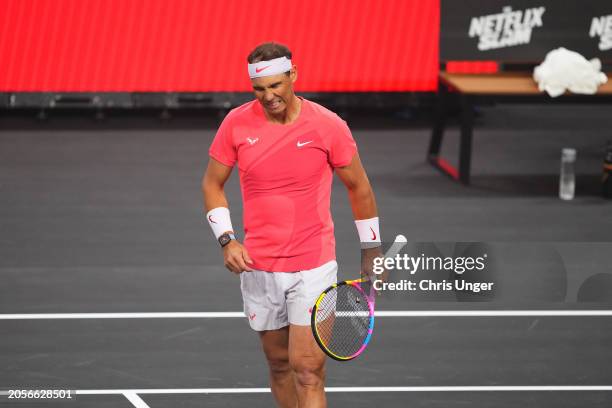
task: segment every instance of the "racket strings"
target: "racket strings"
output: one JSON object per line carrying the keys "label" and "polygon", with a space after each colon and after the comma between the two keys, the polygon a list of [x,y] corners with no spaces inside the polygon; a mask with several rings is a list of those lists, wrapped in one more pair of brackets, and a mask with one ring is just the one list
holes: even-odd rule
{"label": "racket strings", "polygon": [[319,339],[329,351],[339,357],[350,357],[359,351],[368,335],[371,317],[368,300],[360,290],[351,285],[340,285],[327,292],[319,304],[315,318],[315,322]]}

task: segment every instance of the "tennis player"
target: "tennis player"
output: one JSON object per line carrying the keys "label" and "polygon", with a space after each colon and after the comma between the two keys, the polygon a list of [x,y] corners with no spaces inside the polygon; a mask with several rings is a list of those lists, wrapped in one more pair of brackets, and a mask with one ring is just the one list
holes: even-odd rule
{"label": "tennis player", "polygon": [[[278,405],[282,407],[326,407],[324,388],[326,358],[315,342],[310,327],[310,312],[318,296],[324,289],[337,281],[334,229],[330,208],[332,178],[335,171],[346,187],[362,247],[362,269],[368,269],[372,257],[380,255],[380,236],[375,197],[357,152],[356,144],[346,123],[335,114],[322,106],[295,95],[293,88],[298,76],[297,68],[291,61],[292,53],[286,46],[275,43],[265,43],[256,47],[248,57],[248,71],[256,99],[230,111],[220,126],[209,151],[210,159],[202,183],[207,219],[222,249],[225,266],[240,277],[245,314],[252,329],[258,332],[269,367],[271,388]],[[242,243],[235,235],[223,186],[236,164],[239,171],[244,210],[243,217],[245,234]],[[323,58],[319,63],[328,71],[336,68]]]}

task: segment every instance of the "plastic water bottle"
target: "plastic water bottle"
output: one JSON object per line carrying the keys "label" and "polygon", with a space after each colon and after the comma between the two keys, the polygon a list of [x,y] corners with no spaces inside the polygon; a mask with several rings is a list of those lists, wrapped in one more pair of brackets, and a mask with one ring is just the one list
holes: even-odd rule
{"label": "plastic water bottle", "polygon": [[603,167],[602,188],[602,194],[604,198],[612,199],[612,140],[607,142],[607,146],[605,154]]}
{"label": "plastic water bottle", "polygon": [[574,198],[575,190],[575,175],[574,166],[576,159],[576,150],[572,148],[562,148],[561,167],[560,180],[559,193],[559,197],[564,200],[571,200]]}

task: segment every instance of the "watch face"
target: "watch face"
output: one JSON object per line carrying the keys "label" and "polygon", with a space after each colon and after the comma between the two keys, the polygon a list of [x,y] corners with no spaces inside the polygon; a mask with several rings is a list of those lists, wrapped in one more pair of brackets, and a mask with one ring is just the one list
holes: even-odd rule
{"label": "watch face", "polygon": [[226,245],[231,241],[231,236],[230,238],[229,234],[224,234],[219,237],[219,242],[221,246],[225,246]]}

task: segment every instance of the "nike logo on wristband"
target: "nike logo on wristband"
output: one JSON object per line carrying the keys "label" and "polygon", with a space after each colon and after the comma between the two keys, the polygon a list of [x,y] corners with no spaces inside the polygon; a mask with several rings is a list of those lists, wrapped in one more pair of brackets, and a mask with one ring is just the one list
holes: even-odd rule
{"label": "nike logo on wristband", "polygon": [[249,315],[249,318],[250,320],[254,320],[256,316],[256,313],[252,313],[254,314]]}
{"label": "nike logo on wristband", "polygon": [[259,73],[266,69],[270,67],[271,66],[267,66],[260,68],[256,68],[256,73]]}
{"label": "nike logo on wristband", "polygon": [[215,223],[216,225],[216,222],[212,219],[212,215],[210,215],[209,214],[208,219],[211,223]]}
{"label": "nike logo on wristband", "polygon": [[371,241],[372,240],[376,240],[377,236],[375,232],[371,226],[370,229],[372,233]]}

